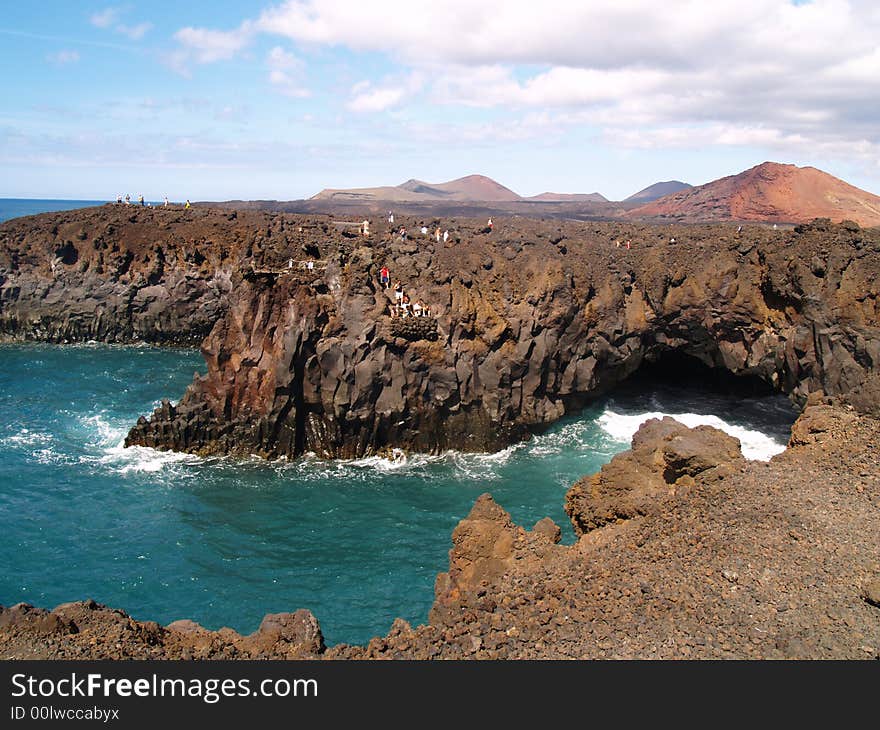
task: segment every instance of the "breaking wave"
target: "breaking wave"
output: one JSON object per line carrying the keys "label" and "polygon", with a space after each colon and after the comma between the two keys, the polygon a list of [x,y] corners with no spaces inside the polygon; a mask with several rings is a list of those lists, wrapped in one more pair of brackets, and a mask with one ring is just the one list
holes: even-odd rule
{"label": "breaking wave", "polygon": [[91,448],[89,454],[80,457],[80,463],[106,466],[120,474],[158,472],[167,466],[179,464],[194,464],[200,462],[201,458],[194,455],[169,451],[163,451],[139,446],[125,447],[124,440],[128,430],[128,423],[111,423],[103,412],[82,418],[82,423],[93,438],[87,443]]}
{"label": "breaking wave", "polygon": [[605,410],[597,420],[598,426],[617,442],[630,442],[633,436],[642,424],[653,418],[661,419],[667,415],[691,428],[701,425],[708,425],[723,431],[740,440],[743,455],[748,459],[766,461],[785,450],[787,446],[765,433],[729,423],[714,415],[690,413],[675,413],[649,412],[629,415],[617,413],[611,410]]}

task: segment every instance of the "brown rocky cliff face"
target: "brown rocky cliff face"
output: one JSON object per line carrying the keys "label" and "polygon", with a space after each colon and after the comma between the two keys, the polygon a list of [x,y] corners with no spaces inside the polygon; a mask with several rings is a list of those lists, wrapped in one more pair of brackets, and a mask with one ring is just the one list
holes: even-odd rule
{"label": "brown rocky cliff face", "polygon": [[[519,221],[487,236],[461,225],[461,240],[437,245],[431,240],[377,241],[328,258],[327,270],[313,283],[243,280],[231,297],[230,311],[204,342],[209,374],[192,385],[176,409],[165,407],[133,429],[128,442],[196,452],[228,452],[294,456],[308,450],[329,457],[356,457],[396,446],[418,451],[493,450],[545,427],[628,376],[643,363],[673,349],[734,373],[754,375],[802,401],[813,391],[847,395],[856,406],[871,412],[877,402],[876,373],[880,359],[877,303],[880,244],[877,233],[819,223],[790,232],[749,231],[742,236],[725,227],[695,227],[672,231],[678,243],[668,244],[670,229],[599,224],[591,228]],[[377,270],[385,261],[413,294],[428,301],[437,317],[438,340],[412,341],[393,336],[385,316],[388,295],[375,284]],[[614,239],[625,236],[634,239],[631,251],[613,246]]]}
{"label": "brown rocky cliff face", "polygon": [[[880,410],[878,291],[880,276],[880,232],[818,222],[788,232],[721,226],[647,226],[635,224],[500,220],[491,234],[483,233],[483,221],[402,218],[407,229],[448,227],[453,235],[447,244],[420,235],[401,242],[380,220],[367,240],[325,218],[243,211],[146,209],[114,205],[10,221],[0,226],[0,333],[7,339],[193,342],[210,329],[202,344],[207,366],[175,407],[167,404],[132,430],[128,442],[203,453],[258,453],[272,457],[313,451],[327,457],[354,457],[396,446],[419,451],[494,450],[542,429],[630,375],[643,363],[675,350],[737,374],[755,375],[802,402],[811,391],[845,395],[865,413]],[[393,329],[387,315],[390,296],[377,285],[378,269],[386,263],[414,299],[423,299],[436,317],[436,340]],[[291,260],[318,260],[315,272],[275,273]],[[631,251],[614,242],[632,240]]]}
{"label": "brown rocky cliff face", "polygon": [[0,341],[80,342],[90,340],[109,342],[145,342],[188,345],[198,345],[222,315],[242,258],[253,252],[267,217],[224,212],[107,205],[100,207],[12,219],[0,225]]}

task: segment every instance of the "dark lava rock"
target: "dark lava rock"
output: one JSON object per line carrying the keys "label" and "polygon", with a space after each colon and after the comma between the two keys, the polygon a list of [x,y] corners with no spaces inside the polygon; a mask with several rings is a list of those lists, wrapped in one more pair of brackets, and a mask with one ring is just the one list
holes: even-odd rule
{"label": "dark lava rock", "polygon": [[[411,451],[494,450],[524,438],[583,406],[649,362],[675,351],[731,373],[758,377],[802,404],[813,391],[843,398],[860,413],[880,413],[880,325],[880,232],[819,221],[790,232],[751,228],[737,235],[731,225],[651,226],[635,223],[588,223],[511,219],[498,222],[497,235],[480,235],[485,220],[443,220],[452,237],[444,246],[419,239],[401,244],[382,221],[372,221],[372,236],[346,239],[328,217],[276,214],[204,208],[188,211],[110,206],[17,219],[0,225],[0,331],[9,340],[201,343],[207,371],[195,379],[174,410],[161,409],[133,427],[127,443],[193,452],[295,456],[309,450],[328,457],[356,457],[397,446]],[[428,304],[433,317],[392,323],[388,315],[389,293],[378,285],[378,270],[385,263],[411,296]],[[65,266],[54,253],[85,231],[76,266]],[[402,215],[395,225],[417,231],[419,221]],[[304,269],[304,253],[315,260],[314,271]],[[613,245],[615,240],[631,241],[631,250]]]}

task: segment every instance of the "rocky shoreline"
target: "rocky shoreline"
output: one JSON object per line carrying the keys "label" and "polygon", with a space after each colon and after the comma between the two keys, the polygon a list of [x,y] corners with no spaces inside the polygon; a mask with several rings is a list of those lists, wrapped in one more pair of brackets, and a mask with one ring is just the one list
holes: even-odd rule
{"label": "rocky shoreline", "polygon": [[308,610],[266,616],[257,632],[245,637],[228,628],[212,632],[184,619],[164,627],[90,601],[66,604],[49,611],[21,604],[0,610],[0,659],[210,659],[705,658],[880,659],[880,544],[876,539],[880,507],[880,422],[829,399],[814,397],[794,426],[789,450],[767,462],[744,461],[735,439],[707,426],[691,430],[669,419],[647,422],[635,436],[632,450],[618,455],[597,474],[578,483],[569,491],[566,507],[581,537],[571,546],[559,545],[560,528],[546,517],[529,530],[518,527],[489,495],[483,495],[453,533],[449,569],[438,576],[428,624],[415,627],[398,618],[386,636],[374,638],[365,646],[325,646],[317,619]]}
{"label": "rocky shoreline", "polygon": [[[545,519],[526,532],[486,495],[454,532],[449,572],[439,575],[429,625],[413,628],[401,621],[366,647],[324,647],[317,621],[307,612],[269,616],[251,637],[178,622],[165,628],[93,603],[66,604],[50,612],[22,605],[0,610],[0,657],[320,657],[826,657],[877,658],[880,652],[878,528],[880,403],[880,232],[822,220],[787,231],[753,228],[507,220],[488,233],[476,221],[448,221],[454,236],[445,244],[424,236],[402,240],[379,224],[369,240],[330,218],[209,209],[182,211],[106,206],[92,210],[36,216],[0,224],[0,333],[5,340],[189,343],[199,340],[208,365],[175,406],[169,402],[134,426],[126,443],[193,452],[295,456],[310,451],[326,457],[363,456],[395,447],[419,451],[494,450],[543,429],[668,352],[685,355],[734,374],[757,377],[807,407],[793,429],[790,449],[767,464],[742,460],[737,441],[707,427],[691,430],[667,421],[644,425],[629,451],[571,488],[565,507],[580,538],[572,547],[558,545],[558,527]],[[436,340],[393,328],[377,269],[384,264],[433,310]],[[403,220],[409,231],[438,221]]]}

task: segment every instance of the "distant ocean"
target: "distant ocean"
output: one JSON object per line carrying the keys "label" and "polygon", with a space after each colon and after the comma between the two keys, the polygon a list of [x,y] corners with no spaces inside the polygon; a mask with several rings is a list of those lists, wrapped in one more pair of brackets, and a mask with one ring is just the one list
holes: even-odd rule
{"label": "distant ocean", "polygon": [[85,207],[98,206],[111,201],[79,200],[27,199],[14,198],[0,198],[0,222],[14,218],[48,212],[70,210]]}

